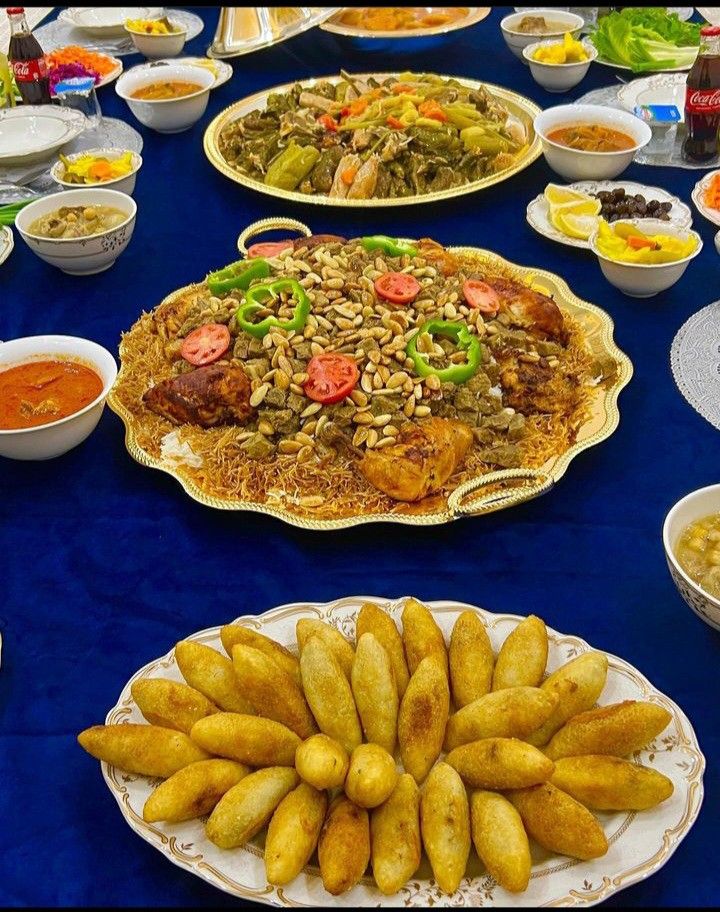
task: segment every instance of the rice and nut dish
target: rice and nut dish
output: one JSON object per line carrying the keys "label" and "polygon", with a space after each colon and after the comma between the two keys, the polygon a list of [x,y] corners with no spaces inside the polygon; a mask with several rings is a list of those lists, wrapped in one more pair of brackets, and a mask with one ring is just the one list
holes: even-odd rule
{"label": "rice and nut dish", "polygon": [[615,361],[598,362],[585,345],[581,328],[546,295],[498,264],[469,253],[455,255],[430,238],[408,244],[381,235],[348,240],[329,234],[249,248],[248,257],[173,295],[124,335],[121,350],[123,365],[115,396],[132,415],[136,444],[155,457],[171,461],[201,489],[217,497],[284,507],[322,520],[361,514],[443,511],[449,493],[462,482],[497,468],[537,467],[571,447],[587,415],[592,388],[614,376]]}

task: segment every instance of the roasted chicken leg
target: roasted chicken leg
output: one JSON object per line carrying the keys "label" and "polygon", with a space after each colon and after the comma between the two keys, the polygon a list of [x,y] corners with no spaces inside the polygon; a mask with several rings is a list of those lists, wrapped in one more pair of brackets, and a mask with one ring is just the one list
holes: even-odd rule
{"label": "roasted chicken leg", "polygon": [[374,487],[396,500],[403,501],[416,501],[437,492],[463,461],[473,441],[472,430],[460,421],[434,417],[418,424],[408,423],[401,427],[397,443],[379,450],[367,450],[359,464],[360,471]]}
{"label": "roasted chicken leg", "polygon": [[177,424],[191,423],[206,427],[212,427],[222,424],[243,424],[255,411],[250,404],[251,388],[250,380],[242,368],[228,364],[213,364],[160,382],[145,392],[142,400],[151,410]]}

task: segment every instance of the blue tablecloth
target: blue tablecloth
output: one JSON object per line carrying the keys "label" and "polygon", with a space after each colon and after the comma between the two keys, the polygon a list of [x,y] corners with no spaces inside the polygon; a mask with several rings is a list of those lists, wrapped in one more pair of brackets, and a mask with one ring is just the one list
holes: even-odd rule
{"label": "blue tablecloth", "polygon": [[[285,204],[233,185],[210,166],[202,153],[202,131],[219,110],[249,93],[293,79],[335,73],[412,67],[483,79],[510,87],[547,108],[565,99],[542,90],[502,41],[499,10],[449,44],[415,55],[361,54],[344,40],[315,29],[280,46],[235,59],[233,80],[212,93],[206,116],[189,132],[166,137],[140,127],[110,86],[98,93],[105,113],[132,121],[145,136],[144,163],[135,194],[139,210],[134,238],[113,269],[93,277],[70,277],[35,258],[20,240],[0,272],[0,339],[52,332],[86,336],[117,352],[119,334],[172,290],[235,258],[239,229],[262,216],[288,214],[305,220],[318,232],[429,235],[449,244],[470,243],[489,248],[516,262],[546,268],[564,276],[576,294],[605,308],[616,321],[616,339],[635,364],[635,377],[620,398],[621,424],[611,439],[581,455],[552,493],[517,509],[437,528],[374,525],[333,533],[307,533],[262,515],[215,512],[188,499],[173,478],[138,466],[126,452],[121,422],[109,409],[86,443],[59,459],[37,463],[0,460],[0,627],[4,640],[0,686],[0,903],[5,905],[82,904],[230,906],[234,900],[172,865],[128,829],[94,762],[76,745],[76,732],[102,720],[132,672],[193,631],[294,600],[328,600],[353,593],[457,599],[500,612],[537,613],[556,629],[575,634],[632,662],[687,711],[709,760],[705,804],[696,825],[661,872],[609,900],[608,905],[714,905],[720,881],[711,850],[720,843],[717,686],[720,636],[688,610],[672,584],[663,555],[660,526],[669,507],[688,491],[718,481],[718,433],[680,397],[669,370],[669,348],[676,330],[689,315],[720,296],[713,226],[696,217],[706,247],[674,289],[651,300],[629,300],[605,282],[591,254],[545,241],[525,223],[525,206],[554,176],[542,160],[500,186],[444,204],[363,212]],[[669,189],[688,202],[699,171],[632,166],[625,177]],[[595,64],[571,98],[614,81],[616,71]],[[203,54],[217,23],[217,8],[197,9],[207,25],[187,51]]]}

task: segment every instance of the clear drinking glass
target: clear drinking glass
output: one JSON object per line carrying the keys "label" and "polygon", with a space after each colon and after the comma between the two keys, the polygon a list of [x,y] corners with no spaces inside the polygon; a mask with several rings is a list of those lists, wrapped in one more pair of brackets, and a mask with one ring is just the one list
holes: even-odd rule
{"label": "clear drinking glass", "polygon": [[64,83],[59,83],[56,87],[56,97],[61,106],[81,111],[88,118],[88,128],[92,130],[100,129],[102,125],[102,114],[94,84],[88,85],[86,81],[76,80],[68,80]]}

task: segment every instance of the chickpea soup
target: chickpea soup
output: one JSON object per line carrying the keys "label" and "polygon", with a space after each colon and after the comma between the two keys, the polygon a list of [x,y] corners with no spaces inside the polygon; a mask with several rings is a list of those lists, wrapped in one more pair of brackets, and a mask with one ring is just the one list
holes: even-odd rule
{"label": "chickpea soup", "polygon": [[128,213],[115,207],[101,206],[66,206],[36,218],[29,226],[29,233],[40,237],[58,239],[66,239],[86,237],[102,233],[118,226],[128,219]]}
{"label": "chickpea soup", "polygon": [[680,565],[687,575],[713,597],[720,598],[720,512],[695,521],[684,529],[675,548],[675,554]]}

